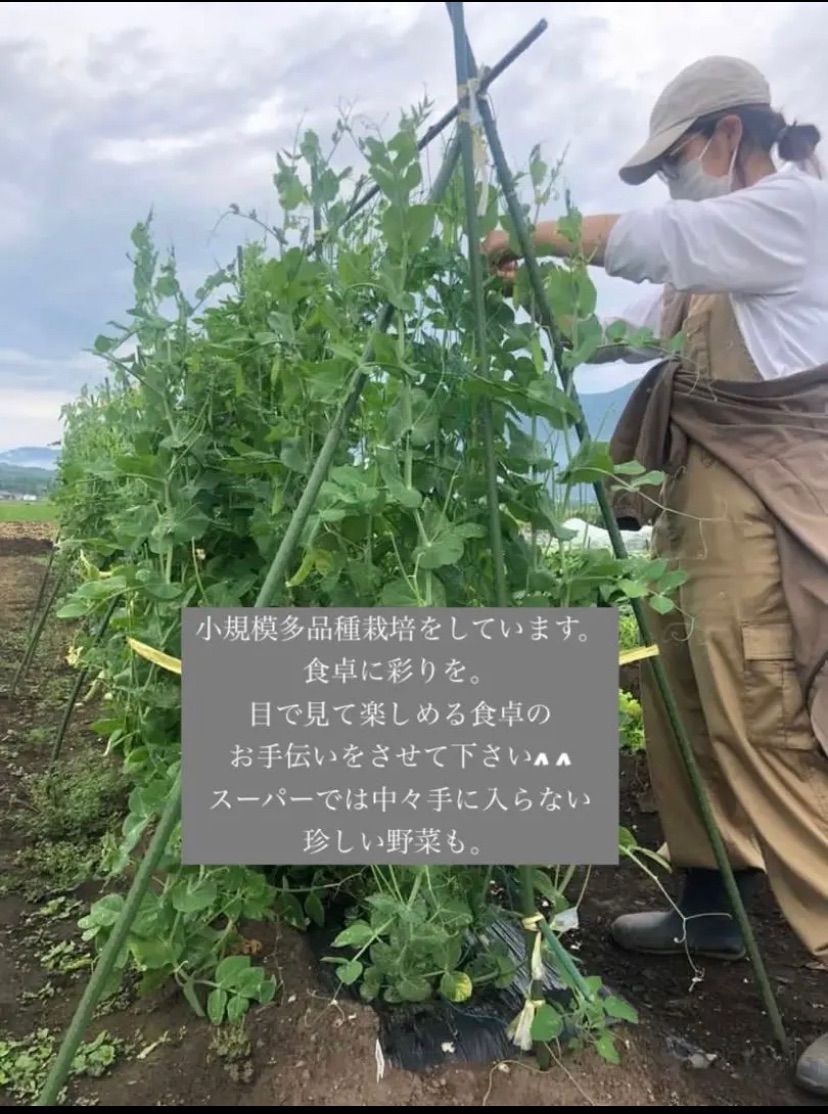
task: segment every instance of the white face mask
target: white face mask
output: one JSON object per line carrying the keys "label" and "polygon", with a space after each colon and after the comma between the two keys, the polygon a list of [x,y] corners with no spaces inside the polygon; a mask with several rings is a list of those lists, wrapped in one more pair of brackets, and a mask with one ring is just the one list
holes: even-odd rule
{"label": "white face mask", "polygon": [[724,176],[712,176],[703,169],[702,160],[712,140],[712,136],[698,157],[679,164],[676,168],[672,177],[666,179],[671,198],[675,200],[685,200],[698,201],[728,194],[732,189],[733,174],[738,147],[734,150],[728,174]]}

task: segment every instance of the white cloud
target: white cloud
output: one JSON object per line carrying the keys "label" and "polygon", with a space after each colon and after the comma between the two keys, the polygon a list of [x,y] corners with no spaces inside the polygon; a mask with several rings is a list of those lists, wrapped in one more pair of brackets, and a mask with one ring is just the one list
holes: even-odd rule
{"label": "white cloud", "polygon": [[20,185],[9,181],[0,181],[0,249],[25,241],[31,234],[34,228],[36,216],[35,206]]}
{"label": "white cloud", "polygon": [[0,451],[28,445],[43,446],[60,439],[62,434],[60,418],[60,409],[74,398],[75,392],[41,391],[7,388],[0,385]]}
{"label": "white cloud", "polygon": [[[0,390],[28,393],[37,414],[50,393],[74,392],[86,376],[100,376],[100,364],[87,355],[52,357],[53,352],[80,352],[111,317],[122,319],[129,294],[123,263],[130,227],[153,207],[160,246],[174,242],[182,272],[202,276],[245,235],[245,226],[225,221],[216,237],[210,232],[231,201],[266,216],[276,208],[270,181],[275,151],[291,144],[301,118],[326,138],[341,101],[376,120],[394,121],[398,111],[427,92],[441,110],[454,96],[452,36],[444,5],[436,3],[128,3],[0,4],[0,247],[6,252],[0,287]],[[741,54],[765,69],[779,106],[800,119],[827,125],[828,80],[817,44],[824,26],[826,5],[803,3],[596,3],[468,3],[467,24],[479,63],[494,61],[539,18],[547,18],[550,29],[494,87],[493,96],[509,157],[521,161],[536,141],[554,158],[569,144],[566,179],[583,211],[612,211],[661,198],[655,182],[634,192],[619,182],[616,169],[643,137],[652,102],[665,82],[682,66],[708,52]],[[581,372],[581,389],[600,389],[638,372],[608,367]],[[600,277],[601,308],[617,313],[635,289]],[[0,404],[0,439],[14,438],[17,420]]]}
{"label": "white cloud", "polygon": [[93,158],[129,166],[150,162],[178,159],[197,149],[212,146],[222,137],[222,133],[214,128],[188,135],[167,135],[141,138],[105,140],[92,151]]}
{"label": "white cloud", "polygon": [[0,348],[0,387],[12,390],[34,391],[60,386],[62,393],[67,393],[70,398],[86,383],[102,380],[105,365],[102,360],[91,353],[82,352],[64,357],[51,358],[12,348]]}

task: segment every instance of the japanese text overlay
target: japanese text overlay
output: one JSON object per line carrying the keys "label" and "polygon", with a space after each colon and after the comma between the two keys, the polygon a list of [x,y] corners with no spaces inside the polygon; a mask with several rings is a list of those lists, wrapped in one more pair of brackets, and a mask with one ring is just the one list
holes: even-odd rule
{"label": "japanese text overlay", "polygon": [[183,615],[183,862],[188,865],[369,864],[615,864],[618,860],[618,618],[615,609],[439,608],[284,609],[280,608],[185,608]]}

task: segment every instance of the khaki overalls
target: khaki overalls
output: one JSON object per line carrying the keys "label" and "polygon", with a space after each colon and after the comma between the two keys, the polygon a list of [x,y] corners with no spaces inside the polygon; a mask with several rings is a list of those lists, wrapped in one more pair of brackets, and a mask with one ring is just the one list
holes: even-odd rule
{"label": "khaki overalls", "polygon": [[[790,621],[782,589],[773,520],[745,482],[691,443],[685,469],[668,483],[664,501],[669,509],[659,515],[653,531],[653,552],[686,571],[688,578],[675,597],[679,610],[665,616],[651,615],[653,630],[682,719],[691,739],[718,826],[734,868],[763,868],[788,923],[812,953],[828,963],[828,761],[813,736],[794,668]],[[671,861],[675,866],[715,868],[716,864],[692,796],[687,776],[649,670],[644,669],[642,698],[651,779]],[[685,363],[702,377],[733,381],[759,379],[759,373],[746,349],[727,295],[704,295],[691,298],[683,322]]]}

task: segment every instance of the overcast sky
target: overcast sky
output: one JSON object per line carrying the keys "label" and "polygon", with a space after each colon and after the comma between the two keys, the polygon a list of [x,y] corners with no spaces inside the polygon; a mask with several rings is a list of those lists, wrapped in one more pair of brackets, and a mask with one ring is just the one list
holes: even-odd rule
{"label": "overcast sky", "polygon": [[[213,228],[230,203],[274,211],[269,187],[275,151],[290,144],[301,118],[327,138],[340,101],[390,127],[399,111],[427,92],[441,110],[451,103],[454,79],[450,28],[443,3],[164,3],[4,3],[0,9],[0,448],[42,444],[59,436],[58,410],[84,382],[100,377],[99,361],[84,352],[109,318],[121,318],[129,303],[128,231],[153,207],[159,246],[174,244],[185,283],[196,283],[217,263],[227,262],[246,231],[238,221]],[[549,30],[494,89],[493,98],[509,156],[519,162],[538,141],[552,159],[569,146],[566,179],[582,212],[615,211],[662,198],[656,182],[633,191],[619,182],[616,168],[642,141],[653,99],[678,69],[706,53],[735,53],[760,65],[771,83],[777,106],[793,117],[828,127],[828,73],[823,60],[828,3],[469,3],[467,24],[479,63],[494,61],[540,17],[549,20]],[[625,380],[624,370],[597,367],[579,372],[581,389],[606,389]],[[601,310],[615,313],[640,290],[603,279]]]}

